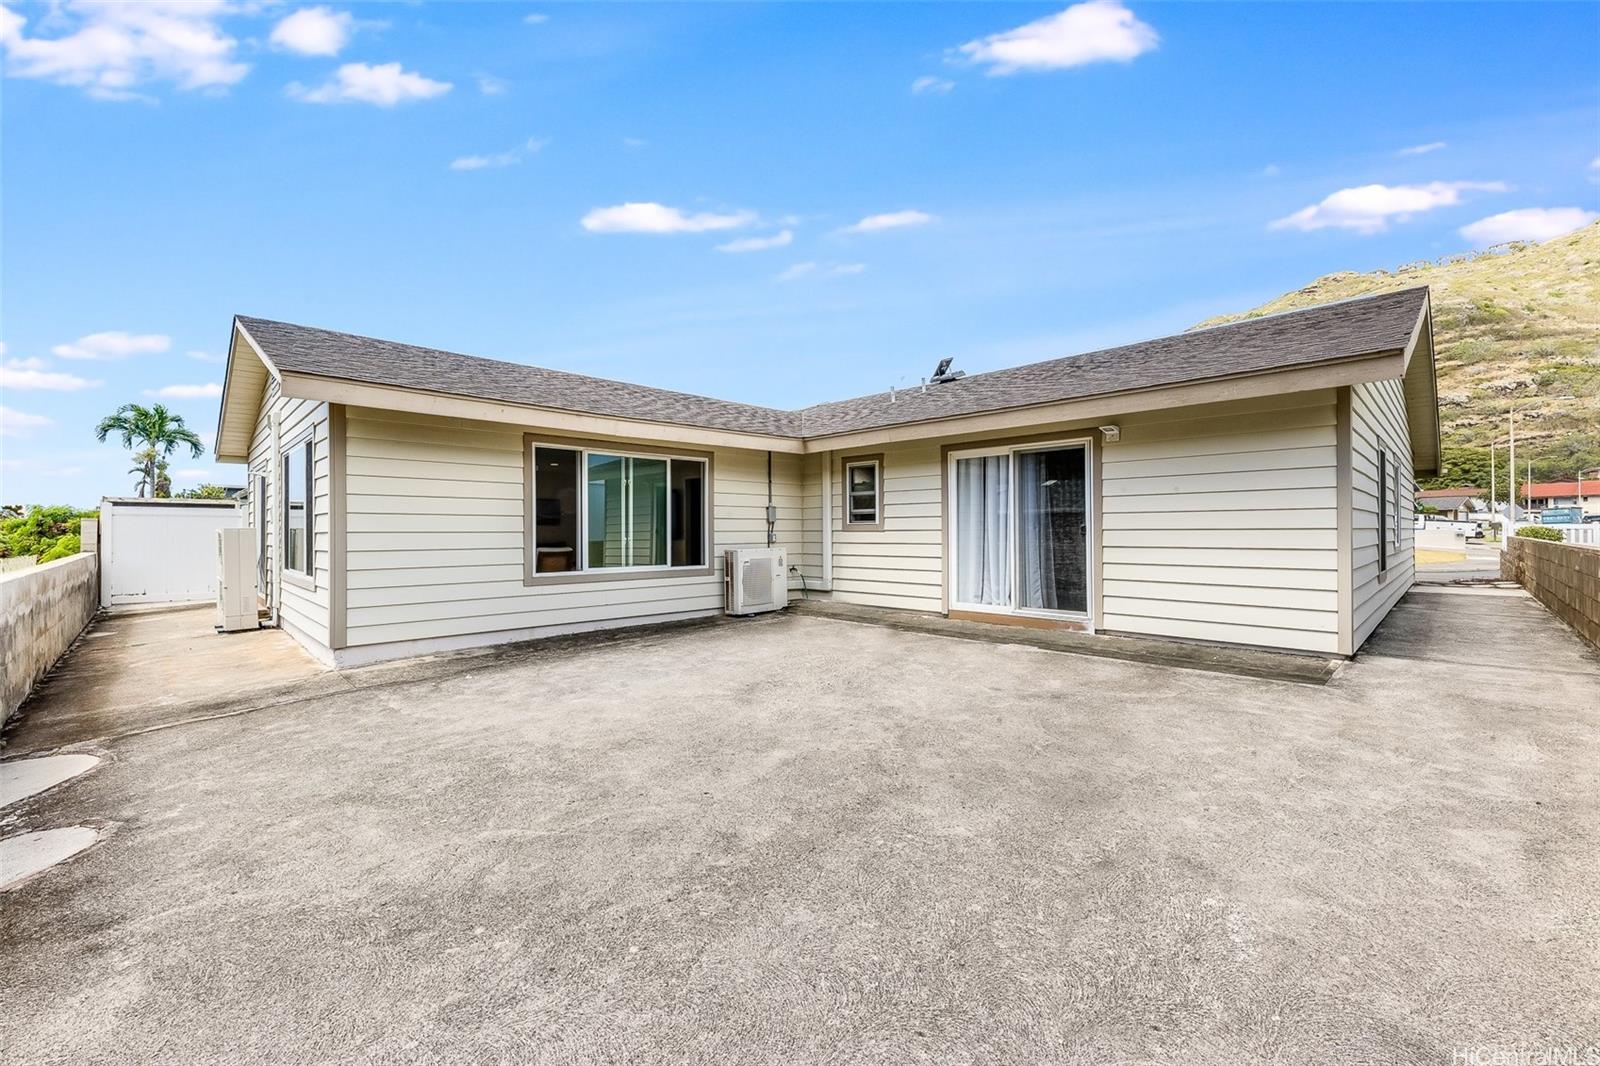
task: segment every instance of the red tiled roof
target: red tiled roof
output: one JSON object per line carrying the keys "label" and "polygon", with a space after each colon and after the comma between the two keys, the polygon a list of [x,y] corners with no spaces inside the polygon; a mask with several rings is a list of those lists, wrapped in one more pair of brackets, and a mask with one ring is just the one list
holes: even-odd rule
{"label": "red tiled roof", "polygon": [[[1577,481],[1565,481],[1563,482],[1522,484],[1518,486],[1519,495],[1535,498],[1565,496],[1576,496],[1578,491]],[[1600,494],[1600,480],[1592,480],[1586,479],[1585,496]]]}

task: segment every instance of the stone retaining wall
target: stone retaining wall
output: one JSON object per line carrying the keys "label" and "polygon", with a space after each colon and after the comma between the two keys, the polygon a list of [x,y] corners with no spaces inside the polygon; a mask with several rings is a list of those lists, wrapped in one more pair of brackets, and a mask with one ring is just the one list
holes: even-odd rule
{"label": "stone retaining wall", "polygon": [[1550,610],[1575,630],[1592,646],[1600,649],[1600,547],[1544,541],[1514,536],[1509,539],[1501,557],[1502,578],[1519,583]]}
{"label": "stone retaining wall", "polygon": [[99,557],[94,552],[87,552],[0,577],[0,657],[3,661],[0,721],[9,718],[39,681],[81,633],[98,610]]}

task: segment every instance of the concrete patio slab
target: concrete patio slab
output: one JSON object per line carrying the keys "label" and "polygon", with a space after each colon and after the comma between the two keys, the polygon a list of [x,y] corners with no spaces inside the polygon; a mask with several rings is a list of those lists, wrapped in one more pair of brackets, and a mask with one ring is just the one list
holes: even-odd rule
{"label": "concrete patio slab", "polygon": [[[1407,597],[1360,657],[1322,687],[789,615],[450,657],[358,677],[352,688],[281,697],[214,717],[203,703],[155,728],[99,742],[115,757],[80,782],[28,802],[29,826],[116,825],[98,846],[12,890],[0,915],[0,1041],[11,1063],[338,1062],[1448,1063],[1456,1049],[1584,1046],[1600,1028],[1595,854],[1600,852],[1600,659],[1530,599],[1447,594]],[[50,724],[30,714],[15,741]]]}
{"label": "concrete patio slab", "polygon": [[[88,739],[119,734],[189,715],[194,704],[252,698],[262,689],[330,673],[287,634],[275,628],[221,635],[214,630],[215,608],[211,605],[176,609],[132,611],[102,615],[4,726],[5,755],[48,750]],[[14,747],[14,738],[26,732],[29,741],[25,748]]]}

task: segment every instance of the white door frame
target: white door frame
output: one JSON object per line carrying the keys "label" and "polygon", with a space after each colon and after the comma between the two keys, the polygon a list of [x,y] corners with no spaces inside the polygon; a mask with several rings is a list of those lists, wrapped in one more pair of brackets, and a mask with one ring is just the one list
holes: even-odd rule
{"label": "white door frame", "polygon": [[[1095,470],[1092,437],[1074,437],[1042,441],[989,446],[980,446],[948,452],[946,458],[947,514],[950,548],[945,578],[948,590],[948,610],[953,611],[1080,622],[1094,632],[1093,608],[1096,601],[1098,575],[1095,571]],[[1017,519],[1017,456],[1022,453],[1058,450],[1072,447],[1081,448],[1084,454],[1085,488],[1085,542],[1086,610],[1082,612],[1020,607],[1020,573],[1017,566],[1019,529]],[[1001,455],[1007,456],[1011,507],[1008,512],[1011,584],[1009,605],[963,603],[958,598],[957,570],[959,558],[958,483],[957,460]]]}

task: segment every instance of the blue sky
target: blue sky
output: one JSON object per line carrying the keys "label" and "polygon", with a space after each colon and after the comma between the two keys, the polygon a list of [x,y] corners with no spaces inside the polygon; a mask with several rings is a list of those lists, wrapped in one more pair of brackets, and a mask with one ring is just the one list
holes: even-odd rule
{"label": "blue sky", "polygon": [[[0,13],[3,66],[0,316],[4,502],[84,502],[131,490],[126,452],[93,441],[92,425],[123,402],[166,402],[210,439],[230,315],[241,312],[788,408],[917,382],[944,355],[971,372],[1177,331],[1210,314],[1246,308],[1330,271],[1377,269],[1517,237],[1546,237],[1592,217],[1600,200],[1600,9],[1593,5],[1174,4],[666,5],[166,3],[7,3]],[[176,485],[238,481],[238,467],[175,458]]]}

